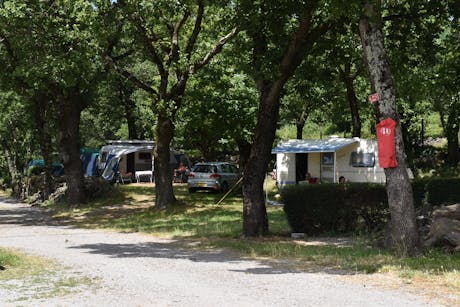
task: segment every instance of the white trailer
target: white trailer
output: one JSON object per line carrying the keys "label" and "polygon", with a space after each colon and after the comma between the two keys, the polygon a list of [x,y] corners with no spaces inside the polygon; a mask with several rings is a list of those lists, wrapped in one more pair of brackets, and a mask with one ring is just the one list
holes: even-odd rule
{"label": "white trailer", "polygon": [[[322,140],[289,140],[281,143],[271,151],[276,155],[276,175],[278,188],[289,184],[323,182],[339,182],[339,177],[344,177],[347,182],[365,182],[384,183],[386,179],[383,168],[379,167],[377,149],[377,141],[357,138],[346,138],[332,137]],[[313,179],[307,180],[307,172]]]}
{"label": "white trailer", "polygon": [[[125,174],[126,173],[130,173],[138,179],[139,179],[139,175],[149,175],[151,181],[153,178],[154,167],[153,152],[155,145],[153,141],[137,140],[118,140],[116,141],[108,141],[107,145],[103,146],[100,151],[97,163],[99,172],[103,178],[109,181],[114,180],[117,173]],[[190,162],[187,155],[180,151],[171,149],[170,154],[170,164],[171,172],[178,167],[179,163],[183,163],[188,166],[190,166]]]}

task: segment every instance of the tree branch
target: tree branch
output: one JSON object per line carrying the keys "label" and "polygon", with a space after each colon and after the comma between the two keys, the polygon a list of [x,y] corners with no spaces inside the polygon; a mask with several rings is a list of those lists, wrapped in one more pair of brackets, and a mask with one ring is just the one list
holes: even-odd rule
{"label": "tree branch", "polygon": [[189,67],[189,74],[192,75],[204,66],[210,62],[212,58],[220,52],[225,44],[233,37],[237,35],[240,31],[240,29],[236,27],[232,30],[232,31],[220,39],[218,43],[214,46],[212,50],[205,55],[202,60]]}
{"label": "tree branch", "polygon": [[167,64],[168,67],[173,61],[177,61],[179,58],[179,33],[181,29],[190,15],[190,12],[187,10],[179,21],[175,24],[174,29],[172,35],[172,45],[169,54],[169,58]]}
{"label": "tree branch", "polygon": [[108,54],[105,58],[113,69],[119,73],[121,75],[127,79],[133,82],[138,87],[153,95],[158,96],[158,92],[156,91],[151,87],[128,71],[117,65],[117,64],[113,58],[109,55]]}
{"label": "tree branch", "polygon": [[190,60],[192,51],[196,42],[198,36],[201,30],[201,26],[204,13],[204,4],[202,0],[198,0],[198,9],[194,27],[193,31],[188,41],[186,49],[186,56],[188,61]]}

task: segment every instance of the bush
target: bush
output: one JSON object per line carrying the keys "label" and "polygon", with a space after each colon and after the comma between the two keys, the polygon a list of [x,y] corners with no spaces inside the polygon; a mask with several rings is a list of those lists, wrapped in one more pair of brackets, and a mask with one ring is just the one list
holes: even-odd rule
{"label": "bush", "polygon": [[[287,187],[281,191],[282,198],[285,205],[284,210],[293,232],[301,232],[309,234],[315,234],[327,232],[335,232],[340,233],[363,230],[374,231],[383,229],[389,218],[389,211],[385,185],[366,183],[348,183],[343,184],[297,185]],[[460,178],[431,178],[414,180],[412,184],[414,199],[414,207],[423,208],[427,203],[431,206],[458,203],[460,202]]]}
{"label": "bush", "polygon": [[432,205],[444,205],[458,203],[460,202],[460,178],[434,178],[427,183],[426,188],[426,192],[427,202]]}
{"label": "bush", "polygon": [[372,230],[383,227],[388,217],[386,194],[385,187],[381,185],[362,183],[353,183],[344,185],[332,184],[310,185],[300,185],[288,187],[282,190],[282,198],[285,205],[284,210],[290,225],[294,232],[303,232],[309,234],[317,234],[323,232],[334,232],[341,233],[353,231],[361,229]]}

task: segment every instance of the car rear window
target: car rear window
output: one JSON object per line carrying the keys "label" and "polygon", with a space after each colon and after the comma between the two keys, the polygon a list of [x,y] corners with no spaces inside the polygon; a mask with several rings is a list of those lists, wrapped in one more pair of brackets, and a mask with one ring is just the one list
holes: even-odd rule
{"label": "car rear window", "polygon": [[193,172],[206,173],[216,173],[217,171],[217,167],[213,165],[198,165],[194,167]]}

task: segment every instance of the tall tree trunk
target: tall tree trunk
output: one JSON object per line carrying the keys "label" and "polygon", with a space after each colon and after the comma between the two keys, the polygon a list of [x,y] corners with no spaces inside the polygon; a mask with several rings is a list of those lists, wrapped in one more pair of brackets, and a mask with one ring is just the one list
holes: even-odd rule
{"label": "tall tree trunk", "polygon": [[377,121],[387,118],[392,118],[397,124],[395,130],[395,146],[397,163],[397,167],[385,169],[387,185],[387,192],[391,218],[391,238],[389,238],[393,249],[397,254],[404,255],[411,255],[415,253],[419,244],[419,238],[416,223],[412,189],[407,172],[406,157],[404,149],[403,139],[396,104],[396,99],[394,83],[384,46],[383,34],[381,28],[380,1],[379,0],[375,6],[369,2],[365,5],[364,15],[360,20],[359,27],[364,56],[373,90],[379,94],[379,100],[374,109]]}
{"label": "tall tree trunk", "polygon": [[297,118],[296,123],[296,139],[300,139],[299,140],[303,139],[303,130],[306,123],[307,117],[307,107],[305,107],[305,108],[302,112],[299,118]]}
{"label": "tall tree trunk", "polygon": [[53,191],[52,164],[52,155],[51,157],[52,149],[51,141],[50,124],[50,105],[48,101],[46,96],[38,95],[38,97],[34,97],[34,105],[35,125],[39,135],[39,140],[41,153],[44,161],[44,175],[43,179],[44,181],[42,195],[43,200],[46,200]]}
{"label": "tall tree trunk", "polygon": [[263,185],[267,168],[271,155],[271,151],[275,137],[279,111],[279,97],[282,87],[280,81],[275,86],[267,82],[260,81],[259,86],[260,92],[259,109],[255,136],[250,155],[245,167],[243,182],[243,233],[245,236],[254,237],[268,234],[268,221],[263,190]]}
{"label": "tall tree trunk", "polygon": [[314,27],[312,18],[315,7],[306,6],[300,17],[298,28],[293,32],[279,65],[279,75],[274,78],[264,76],[261,62],[265,59],[268,48],[268,41],[263,31],[255,31],[251,34],[254,46],[253,51],[253,63],[256,72],[255,79],[259,92],[259,108],[254,140],[249,159],[246,165],[243,180],[243,235],[252,237],[268,234],[268,221],[263,190],[263,186],[274,140],[279,113],[281,91],[288,80],[293,74],[315,42],[332,26],[328,23],[321,24]]}
{"label": "tall tree trunk", "polygon": [[19,198],[21,194],[21,182],[18,170],[17,171],[16,159],[15,159],[8,143],[7,140],[3,139],[1,141],[3,149],[7,162],[7,164],[11,179],[12,195],[15,197]]}
{"label": "tall tree trunk", "polygon": [[127,121],[128,131],[128,138],[131,139],[138,139],[138,135],[136,127],[136,123],[137,119],[135,115],[135,110],[136,106],[134,101],[129,98],[128,99],[124,104],[125,110],[125,116]]}
{"label": "tall tree trunk", "polygon": [[164,115],[160,113],[157,117],[156,140],[154,154],[154,165],[155,187],[155,193],[156,197],[155,202],[155,207],[159,209],[164,208],[169,205],[176,203],[176,199],[174,195],[173,187],[172,183],[173,175],[170,165],[170,144],[174,135],[174,125],[170,117]]}
{"label": "tall tree trunk", "polygon": [[59,120],[57,136],[57,141],[59,148],[59,152],[61,160],[64,166],[65,177],[67,185],[67,194],[69,204],[73,206],[84,203],[86,200],[86,192],[84,186],[82,164],[80,158],[80,140],[79,127],[82,108],[80,102],[80,98],[77,94],[71,99],[65,97],[60,99],[59,108]]}
{"label": "tall tree trunk", "polygon": [[351,75],[351,65],[348,61],[345,65],[345,69],[342,73],[342,79],[346,87],[347,95],[347,99],[349,103],[351,113],[352,123],[352,137],[361,137],[361,120],[359,114],[359,104],[354,87],[354,82],[356,75]]}
{"label": "tall tree trunk", "polygon": [[251,150],[251,146],[252,146],[248,141],[239,139],[241,140],[239,140],[237,141],[239,157],[239,166],[240,170],[244,170],[245,167],[250,156]]}
{"label": "tall tree trunk", "polygon": [[[447,122],[446,121],[445,133],[447,140],[447,163],[451,165],[455,166],[459,163],[460,157],[459,140],[458,136],[460,127],[460,103],[456,103],[455,104],[456,100],[451,106],[449,110]],[[460,99],[460,95],[456,95],[458,96],[453,99]]]}

